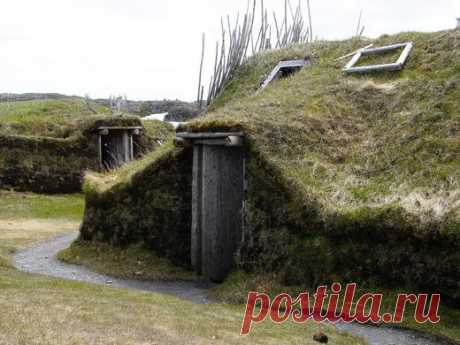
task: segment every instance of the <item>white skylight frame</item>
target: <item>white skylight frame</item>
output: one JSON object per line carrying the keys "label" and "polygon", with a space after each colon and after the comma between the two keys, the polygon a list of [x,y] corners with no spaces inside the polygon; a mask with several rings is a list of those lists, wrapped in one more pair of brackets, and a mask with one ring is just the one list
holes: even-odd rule
{"label": "white skylight frame", "polygon": [[[374,48],[362,49],[358,50],[349,62],[343,69],[344,72],[348,74],[355,73],[365,73],[375,71],[400,71],[403,67],[406,62],[409,55],[413,47],[413,42],[406,42],[387,46]],[[380,54],[399,49],[404,48],[399,58],[395,63],[374,65],[362,66],[355,67],[361,57],[374,54]]]}

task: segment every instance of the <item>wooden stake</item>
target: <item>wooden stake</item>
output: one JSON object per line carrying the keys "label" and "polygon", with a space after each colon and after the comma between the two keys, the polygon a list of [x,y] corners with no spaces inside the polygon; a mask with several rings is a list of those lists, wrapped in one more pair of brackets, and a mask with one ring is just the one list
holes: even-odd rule
{"label": "wooden stake", "polygon": [[201,107],[201,103],[202,95],[200,98],[200,94],[202,86],[202,74],[204,58],[205,50],[205,33],[203,33],[202,36],[202,49],[200,67],[199,76],[198,91],[197,100],[200,104],[200,108]]}
{"label": "wooden stake", "polygon": [[313,35],[312,22],[311,9],[310,4],[310,0],[307,0],[307,6],[308,14],[309,24],[310,42],[313,42]]}

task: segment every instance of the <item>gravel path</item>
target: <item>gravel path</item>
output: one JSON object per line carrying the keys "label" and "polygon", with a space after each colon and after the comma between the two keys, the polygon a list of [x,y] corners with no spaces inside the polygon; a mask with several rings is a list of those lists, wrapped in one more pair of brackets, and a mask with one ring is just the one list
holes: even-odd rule
{"label": "gravel path", "polygon": [[91,283],[96,284],[109,285],[115,287],[128,288],[163,293],[173,295],[186,300],[201,304],[205,304],[209,303],[207,296],[207,287],[194,282],[173,282],[151,281],[142,281],[116,278],[96,273],[91,271],[83,266],[69,264],[59,261],[56,257],[57,253],[62,250],[69,247],[72,242],[76,239],[78,233],[72,233],[74,234],[58,237],[51,241],[46,242],[17,253],[13,258],[13,265],[18,269],[25,272],[45,275],[54,277]]}
{"label": "gravel path", "polygon": [[385,327],[368,326],[355,323],[350,324],[340,323],[335,325],[339,330],[346,331],[355,335],[360,336],[366,339],[370,345],[459,345],[442,338],[425,333],[408,330]]}
{"label": "gravel path", "polygon": [[[135,289],[169,294],[195,303],[208,304],[207,291],[209,287],[191,282],[170,282],[150,281],[146,282],[133,280],[121,279],[95,273],[82,266],[67,264],[56,259],[57,253],[61,250],[69,247],[78,234],[74,234],[59,237],[51,241],[46,242],[20,252],[14,256],[13,263],[16,268],[24,272],[39,274],[71,280],[114,286],[115,287]],[[363,337],[372,345],[459,345],[449,341],[425,334],[406,330],[383,327],[376,327],[353,324],[340,323],[335,326],[341,330]]]}

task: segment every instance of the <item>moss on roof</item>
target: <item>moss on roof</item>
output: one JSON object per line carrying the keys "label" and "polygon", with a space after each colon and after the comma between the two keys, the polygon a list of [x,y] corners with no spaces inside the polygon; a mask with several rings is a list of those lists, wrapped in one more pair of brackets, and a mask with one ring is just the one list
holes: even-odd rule
{"label": "moss on roof", "polygon": [[[251,58],[238,72],[206,116],[190,123],[186,129],[190,131],[228,130],[245,129],[255,147],[304,193],[317,197],[322,204],[330,208],[341,210],[365,206],[399,205],[412,213],[420,214],[430,212],[439,217],[451,212],[460,215],[460,29],[450,31],[431,33],[403,33],[392,36],[383,36],[374,41],[369,40],[333,42],[319,42],[307,50],[303,47],[273,51]],[[373,42],[375,47],[412,40],[415,46],[403,71],[395,73],[388,72],[359,75],[345,75],[341,70],[348,60],[337,62],[337,58]],[[280,60],[300,58],[309,55],[314,63],[290,78],[276,81],[260,94],[255,93],[262,80]]]}

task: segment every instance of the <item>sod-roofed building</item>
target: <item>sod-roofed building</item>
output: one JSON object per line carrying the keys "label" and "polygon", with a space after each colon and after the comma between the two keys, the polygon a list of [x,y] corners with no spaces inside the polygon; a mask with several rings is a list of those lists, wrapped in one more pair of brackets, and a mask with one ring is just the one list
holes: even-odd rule
{"label": "sod-roofed building", "polygon": [[[81,232],[81,239],[105,241],[121,246],[140,243],[178,264],[195,268],[203,274],[202,260],[209,261],[208,253],[217,262],[221,251],[228,258],[227,247],[219,249],[222,242],[236,243],[231,252],[231,268],[225,262],[225,274],[232,269],[271,275],[282,284],[309,287],[334,281],[357,282],[367,286],[402,288],[418,291],[441,292],[445,301],[460,304],[460,29],[434,33],[407,33],[382,37],[374,41],[315,42],[308,50],[310,63],[294,74],[271,82],[264,90],[257,92],[261,84],[280,61],[305,59],[306,48],[301,46],[285,50],[275,50],[252,57],[242,66],[204,116],[182,127],[175,143],[171,141],[135,164],[129,164],[112,175],[90,174],[85,181],[86,210]],[[346,74],[342,70],[347,61],[336,59],[371,43],[377,47],[412,41],[413,48],[402,70],[361,74]],[[208,218],[218,217],[222,210],[229,210],[242,221],[231,224],[234,234],[212,236],[196,243],[196,231],[215,231],[219,222]],[[241,187],[242,194],[241,207],[201,203],[207,192],[216,200]],[[229,173],[225,151],[240,150],[234,164],[241,164],[243,187],[226,184],[240,179]],[[359,62],[372,65],[392,62],[402,52],[393,52]],[[236,145],[231,144],[236,132],[244,139]],[[212,184],[209,176],[219,178],[222,183]],[[203,152],[213,164],[203,163]],[[209,183],[209,189],[199,183]]]}
{"label": "sod-roofed building", "polygon": [[134,116],[120,116],[85,114],[85,108],[80,108],[84,101],[71,99],[30,101],[5,103],[0,104],[0,188],[45,193],[69,193],[81,191],[83,177],[86,171],[98,171],[111,170],[130,161],[140,157],[154,149],[173,132],[172,126],[155,121],[146,128],[139,118]]}

